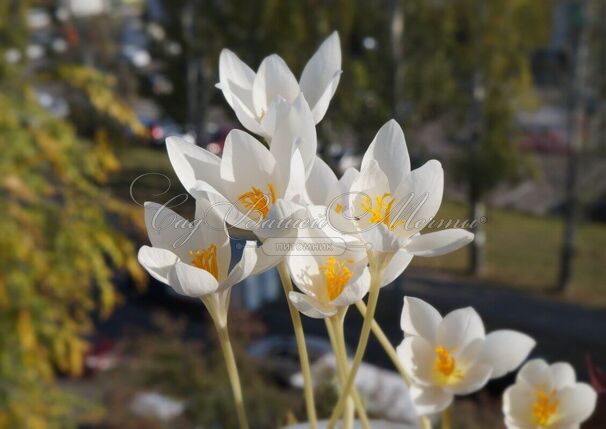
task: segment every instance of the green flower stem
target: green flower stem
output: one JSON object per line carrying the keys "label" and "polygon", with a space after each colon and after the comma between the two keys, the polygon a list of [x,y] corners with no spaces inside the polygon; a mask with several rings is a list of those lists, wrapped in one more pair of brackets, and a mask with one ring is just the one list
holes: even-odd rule
{"label": "green flower stem", "polygon": [[311,429],[317,429],[317,420],[310,366],[305,340],[303,328],[300,315],[298,311],[292,304],[288,296],[293,289],[292,283],[286,262],[283,260],[278,266],[278,270],[286,298],[293,325],[300,362],[301,369],[304,382],[304,394],[306,405],[308,421]]}
{"label": "green flower stem", "polygon": [[227,325],[227,314],[223,311],[221,311],[221,307],[216,296],[212,295],[206,299],[202,299],[207,308],[215,325],[227,370],[235,403],[238,422],[240,429],[249,429],[243,398],[240,379],[233,350],[229,336]]}
{"label": "green flower stem", "polygon": [[[341,385],[343,385],[346,380],[349,369],[348,366],[348,361],[345,343],[343,335],[343,318],[345,314],[343,311],[342,315],[337,315],[325,320],[328,333],[336,358],[336,363]],[[352,396],[357,414],[364,429],[370,429],[370,425],[362,399],[355,385],[352,389]]]}
{"label": "green flower stem", "polygon": [[451,429],[451,418],[450,407],[449,407],[443,411],[441,415],[441,428],[444,429]]}
{"label": "green flower stem", "polygon": [[371,282],[368,301],[368,307],[364,319],[357,349],[353,359],[348,377],[344,385],[339,399],[334,409],[327,427],[329,429],[334,429],[337,421],[343,412],[346,401],[354,384],[355,379],[363,358],[369,339],[371,327],[379,296],[382,267],[375,258],[371,258],[369,266],[371,277]]}

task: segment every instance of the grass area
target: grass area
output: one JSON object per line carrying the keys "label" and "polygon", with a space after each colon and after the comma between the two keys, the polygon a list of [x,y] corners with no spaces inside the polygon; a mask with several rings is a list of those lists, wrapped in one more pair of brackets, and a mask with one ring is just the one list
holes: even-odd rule
{"label": "grass area", "polygon": [[[482,277],[488,281],[516,288],[535,291],[550,291],[556,284],[563,231],[563,225],[561,219],[554,217],[537,217],[507,210],[493,208],[488,210],[485,227],[487,232],[486,253],[486,270]],[[584,223],[579,226],[577,238],[577,253],[574,263],[574,273],[572,287],[566,298],[576,301],[597,305],[606,305],[606,225],[594,223]],[[435,258],[415,258],[412,265],[418,267],[464,272],[467,268],[468,254],[464,248],[454,253]],[[435,219],[465,219],[468,215],[466,205],[445,201]]]}
{"label": "grass area", "polygon": [[[486,270],[482,279],[492,283],[536,292],[549,291],[556,283],[563,229],[561,220],[554,217],[538,217],[500,209],[489,209],[487,216]],[[170,179],[170,190],[162,194],[169,184],[166,178],[158,175],[143,176],[134,186],[134,196],[141,202],[149,200],[161,203],[185,192],[173,172],[164,149],[141,146],[124,148],[117,152],[123,166],[122,173],[111,183],[122,198],[129,198],[131,181],[147,173],[162,173]],[[577,239],[577,254],[575,259],[573,285],[566,299],[606,307],[606,225],[594,223],[582,223],[579,228]],[[436,258],[415,258],[411,266],[461,273],[467,269],[467,253],[464,248],[454,253]],[[435,219],[464,219],[468,217],[467,208],[464,204],[445,202]]]}

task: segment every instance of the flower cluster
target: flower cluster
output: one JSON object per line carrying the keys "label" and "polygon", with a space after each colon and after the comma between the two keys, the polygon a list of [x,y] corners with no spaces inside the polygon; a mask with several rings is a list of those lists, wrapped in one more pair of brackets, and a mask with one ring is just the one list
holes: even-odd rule
{"label": "flower cluster", "polygon": [[[190,222],[167,208],[150,202],[145,205],[145,219],[152,247],[142,246],[138,259],[151,276],[184,295],[201,299],[215,322],[225,355],[241,427],[247,427],[237,371],[227,332],[227,316],[231,288],[247,277],[278,265],[291,315],[301,362],[310,427],[317,428],[313,393],[300,314],[325,320],[338,365],[340,395],[327,426],[332,429],[343,416],[345,427],[350,427],[355,411],[364,427],[371,427],[354,383],[370,334],[373,330],[407,382],[423,428],[430,423],[424,416],[445,410],[456,396],[480,390],[490,380],[515,370],[526,359],[535,343],[529,336],[507,329],[486,334],[480,316],[471,308],[456,310],[442,318],[432,306],[418,299],[406,297],[401,318],[405,339],[395,352],[374,320],[380,289],[394,281],[415,257],[440,256],[472,242],[473,234],[461,228],[421,233],[440,209],[445,178],[441,164],[434,159],[413,170],[403,132],[393,119],[380,128],[364,155],[360,170],[349,168],[339,179],[317,153],[316,124],[324,117],[341,75],[341,51],[338,33],[333,33],[310,59],[298,80],[277,54],[264,58],[256,73],[229,50],[221,52],[219,88],[242,125],[253,134],[233,129],[226,138],[222,158],[175,135],[165,141],[170,161],[183,186],[196,199],[196,219]],[[572,368],[561,363],[549,367],[542,361],[531,361],[521,370],[517,383],[505,393],[506,422],[509,428],[573,428],[589,416],[595,404],[595,393],[585,385],[576,383]],[[365,317],[353,361],[347,359],[343,336],[343,319],[353,303]],[[244,231],[249,238],[239,261],[232,261],[230,234]]]}

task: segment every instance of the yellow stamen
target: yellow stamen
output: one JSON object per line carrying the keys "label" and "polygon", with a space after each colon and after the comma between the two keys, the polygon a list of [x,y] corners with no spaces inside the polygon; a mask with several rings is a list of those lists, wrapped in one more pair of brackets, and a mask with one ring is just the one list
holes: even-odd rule
{"label": "yellow stamen", "polygon": [[267,195],[261,189],[254,186],[251,187],[251,191],[246,192],[240,195],[238,199],[242,205],[251,211],[258,211],[264,219],[268,215],[271,205],[277,200],[274,185],[270,183],[267,185],[269,192]]}
{"label": "yellow stamen", "polygon": [[550,423],[551,419],[558,410],[559,406],[559,402],[557,396],[557,392],[553,389],[549,394],[542,389],[538,389],[536,393],[535,401],[532,406],[532,410],[534,418],[537,424],[543,427],[547,427]]}
{"label": "yellow stamen", "polygon": [[204,270],[208,272],[212,275],[218,280],[218,275],[219,271],[216,252],[217,252],[217,248],[215,244],[211,244],[207,249],[203,250],[190,251],[189,253],[191,257],[191,263],[196,267]]}
{"label": "yellow stamen", "polygon": [[337,203],[334,208],[334,209],[337,214],[341,214],[343,211],[343,205],[339,203]]}
{"label": "yellow stamen", "polygon": [[338,297],[343,291],[345,286],[352,276],[352,273],[350,269],[346,267],[346,264],[350,264],[354,262],[350,259],[343,261],[339,261],[337,258],[330,256],[325,264],[319,267],[321,271],[323,271],[326,283],[327,293],[329,300],[331,301]]}
{"label": "yellow stamen", "polygon": [[379,195],[375,196],[375,204],[373,207],[373,199],[365,194],[362,198],[361,205],[361,209],[364,214],[368,213],[370,216],[369,222],[377,224],[382,223],[388,227],[392,231],[404,222],[402,219],[394,222],[391,221],[391,213],[393,204],[395,200],[390,196],[390,193],[385,193],[379,197]]}
{"label": "yellow stamen", "polygon": [[456,365],[456,361],[447,349],[442,346],[439,346],[435,348],[436,355],[437,354],[434,365],[434,369],[436,372],[439,380],[441,384],[452,384],[461,379],[463,375]]}

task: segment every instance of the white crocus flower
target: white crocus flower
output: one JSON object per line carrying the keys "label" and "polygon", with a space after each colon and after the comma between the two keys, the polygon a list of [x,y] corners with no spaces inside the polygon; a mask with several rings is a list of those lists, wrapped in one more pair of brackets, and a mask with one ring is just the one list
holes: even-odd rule
{"label": "white crocus flower", "polygon": [[[381,128],[365,153],[359,174],[355,175],[348,192],[348,206],[345,212],[353,221],[360,236],[372,246],[372,250],[387,263],[395,256],[401,260],[399,267],[406,266],[413,256],[437,256],[454,251],[472,241],[473,234],[463,229],[447,229],[421,235],[420,231],[434,218],[441,204],[443,193],[443,168],[437,160],[430,160],[421,167],[411,171],[409,157],[403,132],[400,127],[394,120],[390,120]],[[329,207],[330,211],[340,212],[344,209],[336,199]],[[394,279],[402,270],[398,268],[388,276]]]}
{"label": "white crocus flower", "polygon": [[412,379],[411,396],[419,415],[425,415],[440,412],[450,405],[455,395],[464,395],[480,390],[490,379],[500,377],[515,369],[524,361],[535,344],[533,339],[524,334],[509,330],[499,330],[486,335],[482,321],[474,309],[470,307],[454,310],[443,318],[436,309],[429,304],[417,298],[405,297],[401,321],[401,326],[405,334],[404,340],[398,348],[398,355],[405,369]]}
{"label": "white crocus flower", "polygon": [[196,200],[196,219],[193,223],[185,219],[167,207],[151,202],[145,203],[145,221],[149,238],[152,246],[141,246],[137,259],[153,278],[169,286],[182,295],[199,298],[207,305],[213,305],[222,317],[222,323],[226,322],[227,309],[230,288],[247,277],[269,269],[278,262],[278,258],[268,256],[257,247],[255,242],[247,242],[240,260],[229,270],[231,259],[231,247],[224,221],[207,200],[200,199]]}
{"label": "white crocus flower", "polygon": [[220,81],[217,85],[222,91],[228,104],[232,107],[242,125],[252,132],[271,140],[275,130],[276,117],[283,108],[283,104],[292,103],[302,91],[312,111],[314,123],[318,123],[326,113],[329,103],[337,88],[341,72],[341,50],[338,34],[334,31],[322,44],[306,65],[298,82],[282,58],[275,54],[265,58],[256,73],[231,51],[224,48],[220,56],[219,67]]}
{"label": "white crocus flower", "polygon": [[300,230],[299,238],[292,244],[293,249],[286,259],[294,283],[301,292],[290,292],[289,299],[300,312],[312,318],[327,318],[335,315],[340,308],[348,306],[362,299],[368,291],[370,284],[370,275],[367,266],[366,252],[363,245],[349,237],[336,235],[325,229]]}
{"label": "white crocus flower", "polygon": [[268,148],[249,134],[239,130],[232,130],[226,139],[222,158],[179,137],[169,137],[166,143],[170,160],[176,173],[186,190],[196,198],[208,198],[232,226],[261,233],[263,228],[268,228],[271,219],[280,217],[286,212],[292,213],[293,209],[288,210],[284,208],[292,203],[304,204],[308,203],[305,186],[305,167],[298,138],[290,139],[290,147],[286,150]]}
{"label": "white crocus flower", "polygon": [[503,408],[507,429],[578,429],[582,423],[590,417],[596,406],[597,395],[595,391],[590,385],[576,382],[576,373],[570,364],[561,362],[549,365],[543,360],[535,359],[526,363],[518,373],[516,383],[508,388],[504,394]]}

